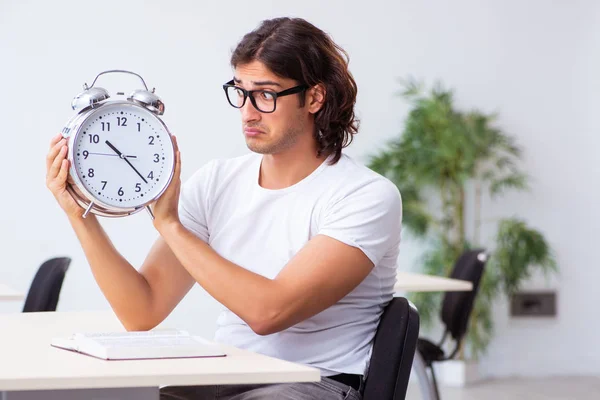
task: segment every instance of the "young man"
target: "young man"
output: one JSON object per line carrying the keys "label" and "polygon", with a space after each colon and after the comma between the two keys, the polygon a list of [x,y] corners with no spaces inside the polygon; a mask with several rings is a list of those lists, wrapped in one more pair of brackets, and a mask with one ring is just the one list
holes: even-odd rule
{"label": "young man", "polygon": [[383,309],[393,294],[401,226],[401,202],[398,190],[390,181],[358,164],[342,152],[357,131],[354,109],[357,89],[348,67],[346,54],[325,33],[302,19],[282,18],[264,21],[256,30],[244,36],[232,55],[233,80],[223,86],[229,104],[240,109],[244,136],[251,154],[233,159],[211,161],[193,175],[180,192],[180,156],[178,150],[174,180],[154,206],[154,226],[161,235],[138,272],[116,251],[95,217],[82,218],[83,211],[66,191],[68,165],[65,141],[54,138],[47,159],[47,185],[67,215],[84,250],[96,280],[121,322],[130,330],[148,330],[162,322],[196,282],[227,308],[219,317],[216,341],[321,369],[323,378],[319,383],[248,386],[165,388],[160,397],[166,399],[256,399],[260,398],[323,399],[360,398],[360,387],[367,372],[372,342]]}

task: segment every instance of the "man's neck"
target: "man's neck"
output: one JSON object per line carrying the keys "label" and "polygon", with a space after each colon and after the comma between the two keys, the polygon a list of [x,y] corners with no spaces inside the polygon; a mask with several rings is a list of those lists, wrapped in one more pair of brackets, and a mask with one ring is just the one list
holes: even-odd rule
{"label": "man's neck", "polygon": [[262,159],[259,177],[259,183],[263,188],[273,190],[282,189],[293,185],[299,182],[308,176],[318,168],[326,159],[328,155],[316,156],[316,151],[292,151],[276,154],[265,154]]}

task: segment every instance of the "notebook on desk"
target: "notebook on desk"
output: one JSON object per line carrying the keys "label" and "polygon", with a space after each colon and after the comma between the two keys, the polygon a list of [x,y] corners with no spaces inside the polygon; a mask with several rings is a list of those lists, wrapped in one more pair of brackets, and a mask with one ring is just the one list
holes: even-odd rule
{"label": "notebook on desk", "polygon": [[55,347],[72,351],[107,360],[163,359],[168,358],[217,357],[226,356],[219,345],[210,342],[196,336],[191,335],[185,330],[163,330],[134,332],[76,333],[69,337],[63,338],[53,338],[50,344]]}

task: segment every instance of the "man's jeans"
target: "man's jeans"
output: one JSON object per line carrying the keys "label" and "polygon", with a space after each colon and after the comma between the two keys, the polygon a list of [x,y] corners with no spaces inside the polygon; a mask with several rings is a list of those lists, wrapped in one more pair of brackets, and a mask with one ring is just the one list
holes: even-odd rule
{"label": "man's jeans", "polygon": [[352,387],[328,378],[322,377],[320,382],[271,384],[265,385],[233,385],[211,386],[181,386],[165,387],[160,390],[160,400],[255,400],[270,399],[293,400],[362,400],[360,393]]}

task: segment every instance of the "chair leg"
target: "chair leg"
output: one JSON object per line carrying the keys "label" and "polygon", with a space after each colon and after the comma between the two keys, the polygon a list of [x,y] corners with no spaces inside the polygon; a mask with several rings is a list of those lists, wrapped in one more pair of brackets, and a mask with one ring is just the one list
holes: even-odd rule
{"label": "chair leg", "polygon": [[434,386],[429,378],[429,376],[427,373],[427,365],[424,360],[420,352],[417,350],[415,353],[412,369],[417,375],[421,393],[421,398],[425,400],[439,400],[439,396],[436,397],[436,392],[432,387]]}
{"label": "chair leg", "polygon": [[432,383],[433,389],[434,387],[435,395],[437,400],[440,400],[440,398],[438,386],[434,370],[432,363],[431,365],[430,363],[429,367],[431,371]]}

